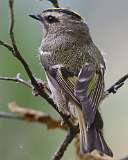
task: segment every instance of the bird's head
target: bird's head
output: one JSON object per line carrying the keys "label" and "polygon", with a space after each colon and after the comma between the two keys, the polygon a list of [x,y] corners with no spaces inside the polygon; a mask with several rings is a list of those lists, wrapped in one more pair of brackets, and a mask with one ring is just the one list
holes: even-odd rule
{"label": "bird's head", "polygon": [[88,32],[88,28],[87,24],[86,24],[81,16],[77,13],[71,10],[62,8],[51,8],[53,9],[48,9],[43,11],[42,13],[35,15],[31,15],[29,16],[37,20],[42,24],[43,24],[44,28],[46,33],[49,32],[53,34],[53,33],[62,32],[73,32],[84,31]]}

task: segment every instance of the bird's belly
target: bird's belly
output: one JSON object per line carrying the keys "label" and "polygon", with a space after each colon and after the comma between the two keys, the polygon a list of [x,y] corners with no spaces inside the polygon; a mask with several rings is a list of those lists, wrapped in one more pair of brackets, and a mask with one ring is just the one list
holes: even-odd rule
{"label": "bird's belly", "polygon": [[59,85],[54,87],[54,86],[47,76],[46,74],[46,76],[47,80],[49,88],[50,88],[51,92],[51,97],[56,105],[57,105],[58,109],[61,111],[65,114],[68,112],[67,104],[66,99],[64,92],[60,89]]}
{"label": "bird's belly", "polygon": [[56,105],[57,105],[58,109],[65,114],[66,114],[70,115],[73,119],[77,119],[77,114],[76,107],[77,107],[74,101],[68,97],[62,89],[60,89],[59,85],[55,87],[54,86],[47,76],[46,74],[46,76],[47,80],[49,88],[50,88],[51,92],[51,97]]}

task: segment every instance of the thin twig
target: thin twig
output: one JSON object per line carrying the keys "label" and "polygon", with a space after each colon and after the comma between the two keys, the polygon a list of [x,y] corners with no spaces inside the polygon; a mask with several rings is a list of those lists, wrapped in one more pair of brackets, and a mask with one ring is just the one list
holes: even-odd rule
{"label": "thin twig", "polygon": [[54,7],[59,8],[58,0],[47,0],[51,2]]}
{"label": "thin twig", "polygon": [[107,97],[112,93],[115,94],[118,90],[119,89],[124,85],[126,80],[128,80],[128,74],[126,74],[123,76],[117,81],[109,88],[106,90],[102,100],[103,100]]}
{"label": "thin twig", "polygon": [[62,157],[68,146],[74,138],[79,131],[79,127],[77,126],[70,128],[64,140],[56,152],[52,158],[52,160],[60,160]]}
{"label": "thin twig", "polygon": [[12,113],[4,112],[0,112],[0,118],[9,119],[20,120],[24,120],[24,118],[20,116],[13,115]]}
{"label": "thin twig", "polygon": [[0,77],[0,80],[5,81],[10,81],[20,83],[30,88],[32,88],[32,86],[29,82],[24,80],[20,78],[20,74],[19,73],[15,76],[17,77]]}
{"label": "thin twig", "polygon": [[126,74],[122,77],[116,82],[107,90],[108,94],[112,93],[115,94],[119,88],[121,88],[124,84],[125,81],[128,80],[128,74]]}
{"label": "thin twig", "polygon": [[7,43],[3,41],[0,40],[0,45],[6,47],[9,51],[13,52],[13,48]]}
{"label": "thin twig", "polygon": [[30,69],[29,68],[28,64],[27,63],[21,55],[19,50],[18,50],[14,36],[13,30],[14,28],[14,17],[13,4],[13,0],[9,0],[9,4],[10,16],[10,25],[9,30],[11,42],[14,50],[13,49],[12,53],[22,64],[30,79],[31,79],[31,83],[35,86],[37,86],[37,82],[32,73]]}

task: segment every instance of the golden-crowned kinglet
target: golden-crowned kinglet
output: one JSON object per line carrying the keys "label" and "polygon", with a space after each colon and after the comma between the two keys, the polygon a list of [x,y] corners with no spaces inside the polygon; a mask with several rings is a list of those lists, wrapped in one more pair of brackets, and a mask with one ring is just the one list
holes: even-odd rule
{"label": "golden-crowned kinglet", "polygon": [[47,9],[38,15],[30,15],[31,17],[40,21],[43,26],[43,37],[39,51],[41,63],[45,70],[48,83],[49,87],[51,91],[53,100],[61,111],[65,114],[69,114],[71,119],[73,119],[75,123],[79,123],[80,133],[80,150],[82,154],[89,152],[96,149],[108,155],[112,156],[112,153],[110,149],[107,145],[104,139],[102,134],[103,122],[100,114],[98,108],[104,93],[104,79],[105,63],[100,51],[99,50],[92,41],[87,23],[82,19],[80,15],[68,9],[56,8],[51,9]]}

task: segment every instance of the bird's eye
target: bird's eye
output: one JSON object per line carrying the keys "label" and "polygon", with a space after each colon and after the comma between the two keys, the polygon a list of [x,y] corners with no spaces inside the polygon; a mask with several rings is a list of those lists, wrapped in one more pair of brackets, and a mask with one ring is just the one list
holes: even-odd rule
{"label": "bird's eye", "polygon": [[48,22],[49,23],[53,23],[58,22],[58,19],[55,17],[50,15],[46,17],[46,19]]}

